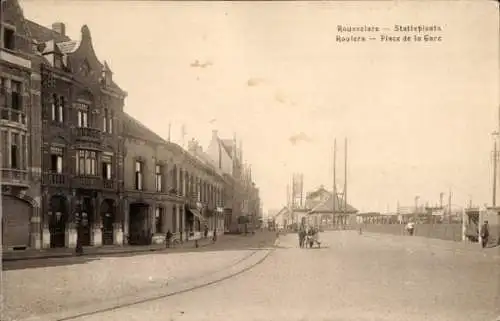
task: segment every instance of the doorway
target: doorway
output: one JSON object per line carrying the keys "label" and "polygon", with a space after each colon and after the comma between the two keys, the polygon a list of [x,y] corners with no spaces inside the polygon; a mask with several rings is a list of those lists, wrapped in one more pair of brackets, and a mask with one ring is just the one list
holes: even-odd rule
{"label": "doorway", "polygon": [[102,202],[101,209],[102,228],[102,245],[113,245],[114,241],[114,232],[113,225],[115,221],[115,205],[114,201],[110,199],[107,199]]}
{"label": "doorway", "polygon": [[48,222],[50,237],[50,248],[58,248],[65,247],[65,237],[67,218],[68,214],[67,213],[66,198],[61,195],[51,196],[50,203],[50,207],[48,213]]}
{"label": "doorway", "polygon": [[129,213],[129,228],[128,245],[147,245],[151,243],[151,235],[147,222],[148,213],[149,209],[149,205],[144,203],[134,203],[130,204]]}
{"label": "doorway", "polygon": [[91,246],[91,231],[93,220],[93,216],[94,210],[92,204],[92,199],[89,197],[84,197],[82,201],[81,207],[81,211],[79,213],[79,220],[78,237],[80,241],[82,246]]}

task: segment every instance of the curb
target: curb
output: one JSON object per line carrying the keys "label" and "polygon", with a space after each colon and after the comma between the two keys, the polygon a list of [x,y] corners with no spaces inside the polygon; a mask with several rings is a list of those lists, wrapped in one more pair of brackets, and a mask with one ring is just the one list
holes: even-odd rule
{"label": "curb", "polygon": [[[127,254],[139,254],[143,253],[146,254],[152,252],[174,252],[177,250],[184,249],[181,247],[175,248],[157,247],[159,248],[138,249],[134,249],[122,251],[106,251],[100,252],[84,253],[78,256],[75,255],[74,252],[69,253],[67,252],[60,254],[54,254],[43,256],[35,256],[6,258],[2,258],[2,262],[26,261],[29,260],[38,260],[60,258],[65,258],[88,257],[97,257],[114,255]],[[214,243],[209,242],[205,244],[200,244],[198,248],[208,247]],[[194,247],[186,247],[187,249],[196,248]]]}
{"label": "curb", "polygon": [[189,292],[215,284],[239,275],[264,262],[267,257],[275,250],[270,249],[268,250],[260,250],[254,251],[248,256],[234,264],[222,270],[196,277],[192,279],[181,282],[173,283],[168,287],[171,289],[161,289],[151,290],[140,298],[134,295],[130,295],[101,302],[101,303],[67,311],[58,312],[39,316],[34,316],[22,319],[19,321],[64,321],[107,312],[139,304],[162,299],[176,295]]}

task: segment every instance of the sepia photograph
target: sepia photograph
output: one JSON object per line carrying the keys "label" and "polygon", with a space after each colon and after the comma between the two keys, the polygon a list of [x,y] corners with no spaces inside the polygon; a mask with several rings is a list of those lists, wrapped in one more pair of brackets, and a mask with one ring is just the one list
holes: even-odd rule
{"label": "sepia photograph", "polygon": [[0,209],[1,241],[0,321],[212,321],[500,321],[500,14],[498,1],[477,0],[439,1],[288,1],[0,0]]}

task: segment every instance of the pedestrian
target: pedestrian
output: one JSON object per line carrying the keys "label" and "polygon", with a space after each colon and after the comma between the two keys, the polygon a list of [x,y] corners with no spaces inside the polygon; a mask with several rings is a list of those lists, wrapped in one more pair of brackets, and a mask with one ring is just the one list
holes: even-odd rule
{"label": "pedestrian", "polygon": [[486,221],[485,219],[484,223],[481,228],[480,234],[481,238],[482,248],[485,248],[488,243],[489,237],[489,227],[487,219]]}
{"label": "pedestrian", "polygon": [[173,235],[171,231],[170,230],[169,228],[166,234],[166,247],[169,248],[170,248],[171,240]]}
{"label": "pedestrian", "polygon": [[204,234],[204,238],[207,239],[208,237],[208,231],[209,233],[208,225],[205,225]]}
{"label": "pedestrian", "polygon": [[414,234],[415,225],[414,222],[409,222],[406,227],[407,230],[410,236],[413,236]]}
{"label": "pedestrian", "polygon": [[217,240],[217,229],[215,229],[213,233],[212,241],[214,244]]}

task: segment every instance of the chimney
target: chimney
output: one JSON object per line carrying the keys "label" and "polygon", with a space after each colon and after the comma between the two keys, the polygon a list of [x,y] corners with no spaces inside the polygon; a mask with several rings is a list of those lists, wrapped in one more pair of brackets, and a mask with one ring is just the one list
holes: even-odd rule
{"label": "chimney", "polygon": [[198,144],[197,143],[195,139],[193,138],[192,140],[188,142],[188,151],[193,154],[196,154]]}
{"label": "chimney", "polygon": [[52,30],[64,36],[65,36],[65,24],[61,22],[56,22],[52,24]]}

